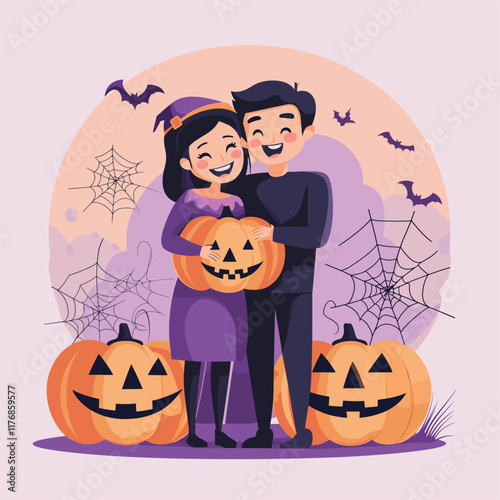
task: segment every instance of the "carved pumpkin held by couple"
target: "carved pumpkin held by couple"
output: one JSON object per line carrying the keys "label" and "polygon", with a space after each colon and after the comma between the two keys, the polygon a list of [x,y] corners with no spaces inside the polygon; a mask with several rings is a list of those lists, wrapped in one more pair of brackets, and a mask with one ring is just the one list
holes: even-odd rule
{"label": "carved pumpkin held by couple", "polygon": [[[222,430],[231,362],[247,357],[258,430],[241,444],[247,448],[271,448],[273,443],[271,424],[273,405],[281,426],[291,438],[280,446],[302,448],[330,440],[347,446],[373,440],[388,444],[405,441],[420,427],[429,406],[430,382],[424,364],[412,349],[396,342],[384,341],[368,346],[356,339],[352,326],[346,324],[344,338],[333,345],[312,340],[312,295],[316,250],[327,242],[332,224],[331,188],[327,176],[318,172],[289,172],[286,163],[300,153],[306,140],[314,134],[315,100],[310,93],[280,81],[265,81],[233,94],[232,105],[201,97],[184,97],[173,102],[156,117],[155,129],[163,123],[166,161],[163,178],[164,193],[175,203],[167,218],[161,238],[164,249],[171,253],[178,277],[171,302],[169,331],[170,353],[155,342],[133,347],[142,360],[144,376],[162,373],[156,357],[172,380],[151,401],[169,400],[154,415],[145,415],[151,425],[148,431],[127,440],[112,428],[140,415],[106,415],[92,412],[93,432],[105,439],[123,444],[148,440],[158,444],[176,441],[186,434],[187,415],[187,443],[193,447],[205,447],[208,443],[196,435],[196,418],[201,362],[211,362],[211,386],[215,425],[215,445],[232,448],[238,444]],[[126,344],[134,344],[124,328],[118,342],[108,348],[105,344],[82,356],[80,366],[94,362],[94,373],[113,370],[109,365]],[[67,436],[76,439],[59,424],[64,412],[57,396],[51,396],[49,389],[49,404],[55,420]],[[274,368],[275,317],[278,327],[283,355]],[[92,409],[91,386],[82,388],[78,402]],[[268,173],[250,174],[250,157],[268,166]],[[95,425],[96,420],[118,418],[118,424]],[[129,368],[126,379],[137,387],[136,373]],[[95,368],[97,350],[102,363]]]}

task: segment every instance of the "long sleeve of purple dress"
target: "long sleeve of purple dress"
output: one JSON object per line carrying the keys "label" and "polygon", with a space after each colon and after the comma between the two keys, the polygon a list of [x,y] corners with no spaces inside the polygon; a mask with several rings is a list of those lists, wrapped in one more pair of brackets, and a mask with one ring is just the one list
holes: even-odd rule
{"label": "long sleeve of purple dress", "polygon": [[185,196],[183,195],[177,201],[171,210],[164,227],[162,235],[162,244],[163,248],[173,254],[189,256],[195,256],[199,255],[202,247],[179,236],[182,231],[188,222],[197,216],[193,205],[185,203]]}

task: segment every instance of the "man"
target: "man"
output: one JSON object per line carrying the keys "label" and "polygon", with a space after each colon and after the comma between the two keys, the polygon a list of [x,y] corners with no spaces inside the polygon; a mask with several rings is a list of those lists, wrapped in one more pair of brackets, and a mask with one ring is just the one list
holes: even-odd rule
{"label": "man", "polygon": [[311,94],[281,81],[264,81],[240,92],[233,92],[233,104],[241,123],[243,133],[242,144],[255,160],[268,165],[268,173],[245,176],[238,185],[231,184],[231,190],[243,199],[246,215],[260,217],[269,222],[271,227],[260,227],[254,231],[255,238],[283,243],[286,249],[286,257],[283,271],[275,283],[266,289],[246,292],[249,321],[249,332],[247,352],[250,376],[258,426],[257,435],[243,442],[243,447],[272,447],[273,435],[270,425],[273,399],[274,340],[275,314],[277,319],[296,430],[295,438],[282,444],[282,447],[307,448],[312,444],[312,433],[305,427],[310,393],[312,342],[312,292],[316,249],[325,244],[330,233],[332,214],[331,191],[328,179],[325,175],[313,172],[288,172],[288,162],[301,151],[305,143],[314,133],[315,100]]}

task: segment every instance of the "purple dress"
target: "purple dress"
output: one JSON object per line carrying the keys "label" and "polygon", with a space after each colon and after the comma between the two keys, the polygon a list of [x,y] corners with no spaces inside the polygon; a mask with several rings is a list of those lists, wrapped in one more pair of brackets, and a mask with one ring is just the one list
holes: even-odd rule
{"label": "purple dress", "polygon": [[[243,359],[246,350],[247,312],[244,292],[224,293],[213,290],[199,291],[189,288],[177,279],[171,303],[169,330],[172,358],[193,361],[233,361]],[[192,190],[188,190],[177,200],[170,213],[164,227],[162,238],[162,245],[169,252],[180,255],[195,256],[200,254],[201,246],[188,241],[179,235],[190,220],[203,216],[220,217],[225,206],[228,206],[235,218],[240,219],[244,216],[244,208],[240,198],[233,195],[223,199],[214,199],[205,197],[196,193]]]}

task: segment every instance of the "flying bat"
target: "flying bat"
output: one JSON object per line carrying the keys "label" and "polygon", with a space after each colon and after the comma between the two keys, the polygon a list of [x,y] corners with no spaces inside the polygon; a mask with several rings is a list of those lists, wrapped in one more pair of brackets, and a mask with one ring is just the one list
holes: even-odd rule
{"label": "flying bat", "polygon": [[133,94],[129,94],[124,88],[123,84],[123,80],[119,80],[110,84],[106,90],[105,95],[114,90],[118,91],[121,95],[122,101],[126,101],[132,105],[135,110],[140,103],[148,103],[150,98],[152,94],[159,92],[164,93],[164,92],[159,86],[153,85],[148,85],[142,94],[138,95],[137,93]]}
{"label": "flying bat", "polygon": [[344,117],[341,117],[340,113],[338,111],[334,110],[334,119],[335,119],[339,122],[340,126],[343,126],[348,123],[356,123],[355,121],[351,120],[350,113],[351,108],[346,112]]}
{"label": "flying bat", "polygon": [[427,206],[430,202],[443,203],[437,194],[433,193],[429,196],[425,198],[423,198],[419,195],[414,194],[413,189],[413,182],[405,180],[398,183],[404,185],[407,190],[407,199],[411,200],[414,206],[418,205],[422,205]]}
{"label": "flying bat", "polygon": [[384,132],[378,135],[381,136],[385,138],[388,142],[388,143],[392,145],[397,149],[414,151],[414,146],[412,145],[406,146],[408,145],[403,145],[402,146],[401,141],[394,140],[391,135],[390,132]]}

